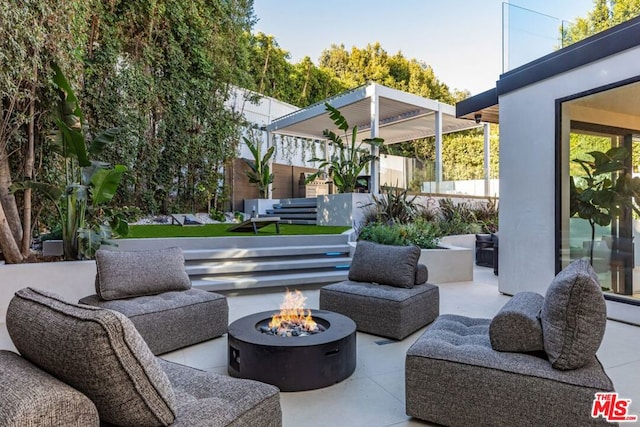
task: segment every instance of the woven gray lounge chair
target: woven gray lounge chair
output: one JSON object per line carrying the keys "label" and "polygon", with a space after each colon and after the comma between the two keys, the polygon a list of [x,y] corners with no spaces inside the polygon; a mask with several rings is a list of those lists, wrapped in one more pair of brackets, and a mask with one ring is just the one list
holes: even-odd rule
{"label": "woven gray lounge chair", "polygon": [[427,283],[428,273],[426,266],[417,263],[421,250],[415,246],[388,246],[360,240],[357,245],[349,271],[348,280],[322,287],[320,291],[320,309],[337,312],[347,316],[354,320],[359,331],[400,340],[433,321],[439,315],[439,287]]}
{"label": "woven gray lounge chair", "polygon": [[408,350],[406,358],[406,410],[408,415],[437,424],[463,426],[491,425],[518,426],[570,426],[611,425],[603,418],[590,417],[596,392],[614,392],[614,387],[595,354],[602,340],[606,323],[606,305],[595,273],[586,260],[578,260],[558,274],[544,296],[527,292],[516,294],[493,319],[479,319],[453,315],[441,315]]}

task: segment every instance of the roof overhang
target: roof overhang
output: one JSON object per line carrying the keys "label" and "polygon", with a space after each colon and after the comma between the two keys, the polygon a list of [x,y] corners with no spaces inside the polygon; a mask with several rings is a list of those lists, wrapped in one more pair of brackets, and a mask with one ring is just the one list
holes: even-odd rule
{"label": "roof overhang", "polygon": [[456,105],[456,117],[479,121],[498,123],[499,119],[499,113],[497,89],[494,88],[459,102]]}
{"label": "roof overhang", "polygon": [[478,127],[475,121],[466,119],[456,118],[456,112],[453,106],[374,83],[370,83],[328,99],[274,120],[266,129],[272,133],[318,140],[324,140],[323,131],[327,129],[339,133],[325,108],[325,101],[339,110],[347,120],[351,127],[358,126],[358,140],[371,137],[371,128],[375,112],[378,111],[379,137],[385,140],[385,145],[393,144],[436,135],[436,113],[441,112],[442,134],[445,134]]}

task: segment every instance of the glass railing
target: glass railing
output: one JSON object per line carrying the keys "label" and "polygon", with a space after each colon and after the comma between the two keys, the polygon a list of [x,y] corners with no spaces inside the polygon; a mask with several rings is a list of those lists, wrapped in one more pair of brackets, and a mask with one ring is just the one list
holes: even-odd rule
{"label": "glass railing", "polygon": [[560,19],[534,11],[525,7],[511,3],[503,3],[503,73],[511,70],[548,54],[562,47],[561,30],[563,23]]}

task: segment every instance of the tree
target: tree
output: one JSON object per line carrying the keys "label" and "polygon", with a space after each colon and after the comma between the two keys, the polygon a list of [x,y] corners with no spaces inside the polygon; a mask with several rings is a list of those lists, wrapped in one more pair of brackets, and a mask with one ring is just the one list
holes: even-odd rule
{"label": "tree", "polygon": [[261,148],[261,142],[257,138],[254,142],[245,137],[244,141],[251,152],[253,156],[253,160],[247,159],[243,159],[244,161],[250,169],[245,171],[250,183],[256,186],[259,194],[259,198],[266,199],[270,198],[269,185],[273,183],[274,176],[269,166],[270,160],[275,151],[275,146],[268,147],[263,156]]}
{"label": "tree", "polygon": [[200,183],[211,186],[215,201],[224,190],[224,165],[236,155],[243,120],[239,111],[230,111],[226,103],[234,87],[249,87],[249,33],[254,20],[251,0],[196,0],[188,2],[157,0],[146,2],[115,2],[110,0],[24,1],[0,0],[0,100],[2,107],[0,118],[0,247],[7,262],[21,262],[29,251],[31,232],[40,217],[47,217],[49,230],[60,225],[37,194],[31,195],[30,185],[14,195],[7,190],[15,182],[28,180],[59,185],[64,169],[62,162],[49,154],[52,146],[47,136],[55,127],[51,114],[56,102],[50,83],[53,73],[48,65],[55,61],[66,71],[84,104],[87,142],[91,143],[97,136],[92,129],[123,128],[120,144],[107,148],[103,160],[112,164],[121,163],[134,172],[123,179],[123,191],[116,196],[118,203],[141,206],[146,212],[195,209],[201,201]]}
{"label": "tree", "polygon": [[[328,49],[323,51],[319,60],[320,68],[332,72],[343,85],[348,88],[354,88],[370,81],[418,95],[448,103],[453,103],[459,100],[450,91],[449,87],[438,79],[430,66],[423,62],[415,59],[407,60],[400,51],[391,57],[377,41],[361,49],[354,46],[351,51],[347,51],[343,45],[333,45]],[[456,96],[464,96],[465,92],[459,92]]]}
{"label": "tree", "polygon": [[4,59],[0,68],[0,100],[2,107],[0,118],[0,247],[7,263],[20,263],[29,255],[33,224],[32,220],[41,205],[36,196],[32,196],[30,188],[14,196],[9,189],[14,181],[35,180],[46,174],[47,168],[53,166],[43,147],[47,145],[48,115],[51,106],[55,105],[53,95],[49,88],[48,81],[53,74],[48,64],[53,60],[68,63],[84,38],[82,23],[86,20],[87,11],[92,7],[93,1],[69,3],[40,0],[27,0],[17,3],[10,0],[0,0],[0,50]]}
{"label": "tree", "polygon": [[93,10],[91,42],[85,66],[85,84],[82,97],[90,128],[108,128],[114,126],[127,128],[122,143],[107,150],[105,159],[112,163],[121,163],[136,172],[125,179],[120,203],[137,205],[150,212],[195,211],[207,204],[202,198],[201,186],[206,185],[213,200],[220,200],[219,193],[224,191],[224,166],[236,153],[243,119],[239,111],[232,111],[225,105],[234,87],[247,87],[250,81],[249,67],[250,53],[249,31],[253,21],[251,2],[247,0],[197,0],[189,2],[160,0],[151,2],[121,2],[113,8],[110,1]]}
{"label": "tree", "polygon": [[640,13],[640,0],[594,0],[594,8],[584,17],[577,17],[574,21],[566,27],[561,29],[562,42],[562,46],[567,46],[578,41],[619,24],[639,15]]}
{"label": "tree", "polygon": [[269,96],[291,104],[303,107],[317,102],[344,91],[346,87],[340,82],[330,70],[324,70],[315,66],[309,57],[304,58],[296,64],[289,62],[290,56],[288,52],[280,47],[274,37],[259,32],[251,37],[250,70],[249,74],[253,76],[253,80],[248,88],[256,91],[262,95]]}

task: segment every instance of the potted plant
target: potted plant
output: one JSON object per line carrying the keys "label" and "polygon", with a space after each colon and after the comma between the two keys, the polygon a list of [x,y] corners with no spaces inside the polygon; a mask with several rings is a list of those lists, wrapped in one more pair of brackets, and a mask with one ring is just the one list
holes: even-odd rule
{"label": "potted plant", "polygon": [[[589,247],[589,261],[593,264],[595,233],[595,225],[608,226],[614,218],[622,216],[624,210],[632,209],[635,213],[640,215],[640,211],[634,201],[640,196],[640,178],[632,176],[626,163],[631,153],[624,147],[614,147],[606,152],[594,151],[588,153],[594,160],[573,159],[572,161],[579,164],[586,174],[581,183],[577,185],[573,175],[570,180],[570,217],[578,216],[588,221],[591,229],[591,238]],[[614,180],[611,176],[612,172],[618,174]]]}
{"label": "potted plant", "polygon": [[339,130],[344,132],[344,138],[327,129],[323,130],[323,136],[332,143],[336,150],[330,159],[312,158],[309,162],[320,162],[318,171],[308,177],[306,181],[310,182],[325,173],[327,167],[329,175],[338,193],[348,193],[353,192],[358,182],[360,173],[372,160],[376,160],[377,156],[371,154],[362,148],[363,143],[379,146],[385,141],[381,138],[367,138],[358,143],[357,138],[358,129],[355,125],[350,131],[350,125],[340,111],[326,102],[325,107],[331,119]]}

